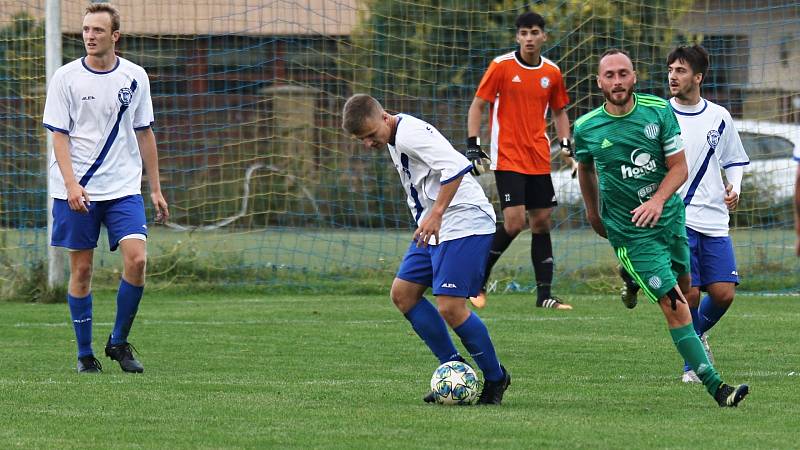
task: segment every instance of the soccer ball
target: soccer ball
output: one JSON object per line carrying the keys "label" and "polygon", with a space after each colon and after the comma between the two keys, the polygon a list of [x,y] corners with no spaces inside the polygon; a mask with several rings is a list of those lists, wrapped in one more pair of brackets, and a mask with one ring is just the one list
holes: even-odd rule
{"label": "soccer ball", "polygon": [[431,381],[431,388],[435,396],[437,403],[451,405],[457,405],[470,404],[477,398],[480,383],[474,370],[468,365],[459,361],[449,361],[439,366],[434,372]]}

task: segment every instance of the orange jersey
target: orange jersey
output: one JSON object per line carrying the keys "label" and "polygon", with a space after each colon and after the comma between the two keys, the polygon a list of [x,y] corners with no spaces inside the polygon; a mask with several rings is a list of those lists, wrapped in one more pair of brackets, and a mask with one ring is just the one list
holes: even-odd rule
{"label": "orange jersey", "polygon": [[542,56],[539,66],[531,66],[521,61],[514,51],[494,59],[484,75],[477,91],[476,96],[490,103],[491,158],[493,170],[502,170],[534,175],[549,174],[551,170],[549,140],[546,134],[546,115],[549,107],[556,109],[562,109],[570,102],[560,70],[556,64]]}

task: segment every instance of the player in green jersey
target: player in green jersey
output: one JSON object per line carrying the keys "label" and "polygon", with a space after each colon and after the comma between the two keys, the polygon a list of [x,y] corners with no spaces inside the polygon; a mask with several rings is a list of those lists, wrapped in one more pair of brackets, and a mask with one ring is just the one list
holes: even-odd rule
{"label": "player in green jersey", "polygon": [[608,239],[625,271],[653,303],[658,303],[666,319],[670,333],[679,353],[693,368],[707,390],[721,406],[736,406],[749,393],[748,385],[731,386],[724,383],[708,358],[693,328],[690,313],[682,292],[688,290],[690,285],[689,254],[683,203],[675,192],[685,181],[688,174],[678,122],[666,101],[656,96],[633,93],[637,77],[630,57],[622,50],[612,49],[601,55],[597,82],[606,100],[604,105],[579,118],[574,127],[575,156],[579,163],[578,176],[589,222],[598,235]]}

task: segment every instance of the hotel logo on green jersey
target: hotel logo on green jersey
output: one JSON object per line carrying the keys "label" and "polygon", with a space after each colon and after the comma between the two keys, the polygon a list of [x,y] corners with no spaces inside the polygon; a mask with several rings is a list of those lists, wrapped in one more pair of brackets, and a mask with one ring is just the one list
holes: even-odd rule
{"label": "hotel logo on green jersey", "polygon": [[638,148],[631,151],[630,160],[634,166],[632,167],[625,164],[621,165],[621,175],[623,180],[629,178],[637,179],[647,174],[656,170],[656,162],[649,153]]}

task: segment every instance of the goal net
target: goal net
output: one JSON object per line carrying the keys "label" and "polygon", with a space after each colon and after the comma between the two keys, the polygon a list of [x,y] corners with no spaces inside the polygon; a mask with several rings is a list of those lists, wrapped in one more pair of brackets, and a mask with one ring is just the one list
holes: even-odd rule
{"label": "goal net", "polygon": [[[679,43],[702,43],[713,57],[703,96],[730,109],[753,163],[747,169],[740,208],[732,217],[732,232],[744,288],[760,291],[791,291],[800,288],[798,259],[794,255],[792,199],[796,165],[791,154],[800,144],[800,5],[789,0],[561,0],[532,2],[453,0],[315,0],[293,1],[211,0],[118,0],[122,23],[118,54],[144,67],[150,75],[163,190],[171,206],[168,226],[150,226],[148,280],[159,283],[262,284],[317,291],[334,282],[354,287],[379,280],[387,285],[409,243],[414,226],[395,170],[386,152],[367,150],[340,130],[341,108],[347,96],[360,91],[376,96],[389,110],[416,115],[438,127],[459,148],[464,149],[467,111],[484,70],[495,56],[514,50],[514,18],[529,9],[546,17],[548,37],[543,54],[561,66],[571,100],[568,110],[571,121],[603,103],[594,79],[598,54],[611,46],[629,50],[637,66],[640,90],[667,97],[665,62],[668,51]],[[8,286],[46,264],[46,131],[40,124],[45,94],[44,0],[0,0],[0,283]],[[577,182],[557,158],[553,160],[553,176],[559,202],[554,214],[555,284],[559,290],[581,287],[606,291],[617,284],[613,251],[587,227]],[[531,289],[535,285],[530,260],[530,233],[523,233],[499,261],[492,278],[499,290]],[[62,0],[61,4],[64,63],[84,55],[80,26],[86,1]],[[118,278],[120,262],[102,235],[96,256],[97,284]],[[492,175],[480,177],[489,198],[498,206]],[[150,209],[146,179],[142,191]],[[483,142],[490,140],[484,123]]]}

